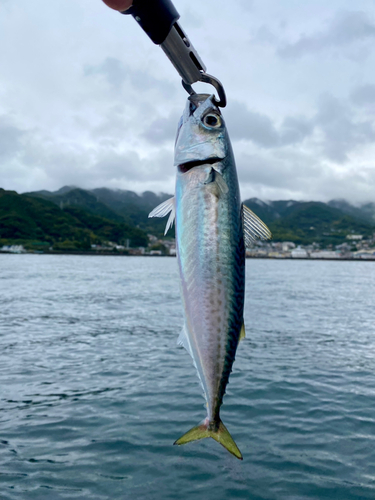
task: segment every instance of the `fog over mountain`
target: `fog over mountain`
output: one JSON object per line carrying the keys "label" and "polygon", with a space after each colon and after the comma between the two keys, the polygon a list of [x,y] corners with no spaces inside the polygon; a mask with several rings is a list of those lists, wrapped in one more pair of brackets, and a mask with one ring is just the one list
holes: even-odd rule
{"label": "fog over mountain", "polygon": [[[138,194],[132,191],[126,190],[103,188],[97,188],[90,190],[86,190],[73,186],[64,186],[53,192],[45,190],[26,193],[26,195],[40,197],[50,200],[57,204],[62,208],[69,206],[80,206],[96,214],[115,220],[121,217],[131,221],[132,215],[137,214],[134,219],[137,219],[139,211],[146,215],[156,206],[174,195],[161,192],[157,194],[149,191]],[[295,212],[296,208],[320,202],[311,200],[307,202],[294,200],[262,200],[255,197],[244,200],[245,204],[255,212],[267,223],[282,217],[288,213]],[[354,205],[343,199],[337,199],[321,204],[371,224],[375,224],[375,203],[358,203]]]}

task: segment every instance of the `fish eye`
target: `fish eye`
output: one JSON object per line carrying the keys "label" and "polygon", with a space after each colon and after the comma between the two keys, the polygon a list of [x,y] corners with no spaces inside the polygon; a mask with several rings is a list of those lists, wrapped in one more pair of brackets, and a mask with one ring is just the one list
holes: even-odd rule
{"label": "fish eye", "polygon": [[209,126],[207,127],[217,128],[221,126],[221,121],[220,117],[216,114],[211,113],[204,116],[203,121],[204,125]]}

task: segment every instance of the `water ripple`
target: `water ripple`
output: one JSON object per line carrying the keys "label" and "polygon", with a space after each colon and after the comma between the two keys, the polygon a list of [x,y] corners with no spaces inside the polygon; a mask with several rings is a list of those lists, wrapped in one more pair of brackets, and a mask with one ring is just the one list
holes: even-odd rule
{"label": "water ripple", "polygon": [[375,268],[369,262],[248,261],[245,319],[248,338],[241,342],[221,416],[244,454],[244,461],[240,464],[212,439],[181,447],[172,446],[173,441],[205,416],[201,389],[189,356],[175,344],[182,320],[175,259],[24,255],[0,255],[0,352],[0,493],[1,500],[38,499],[180,499],[323,500],[362,500],[375,498],[375,332],[373,309],[375,290]]}

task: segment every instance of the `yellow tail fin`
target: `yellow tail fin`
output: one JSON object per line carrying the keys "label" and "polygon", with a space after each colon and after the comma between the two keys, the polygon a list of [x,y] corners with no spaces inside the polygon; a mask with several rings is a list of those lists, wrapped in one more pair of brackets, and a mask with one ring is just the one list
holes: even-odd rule
{"label": "yellow tail fin", "polygon": [[219,424],[216,429],[217,430],[212,429],[210,425],[205,422],[191,429],[181,437],[173,444],[178,445],[182,445],[188,443],[192,441],[198,440],[206,438],[212,438],[218,442],[237,458],[241,460],[243,459],[242,455],[236,444],[231,436],[229,432],[221,420],[220,420]]}

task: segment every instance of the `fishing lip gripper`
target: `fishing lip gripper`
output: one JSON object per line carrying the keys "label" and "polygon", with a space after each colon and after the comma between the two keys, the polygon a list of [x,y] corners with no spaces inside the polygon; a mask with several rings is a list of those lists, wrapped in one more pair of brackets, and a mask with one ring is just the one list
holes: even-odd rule
{"label": "fishing lip gripper", "polygon": [[214,86],[219,96],[219,100],[214,97],[214,102],[217,106],[226,107],[226,95],[222,84],[218,79],[206,73],[206,67],[189,39],[177,21],[180,17],[171,0],[134,0],[132,6],[121,14],[131,14],[137,22],[155,44],[160,45],[163,50],[178,72],[182,79],[182,84],[186,91],[191,95],[196,94],[191,85],[196,82],[203,82],[208,83]]}

